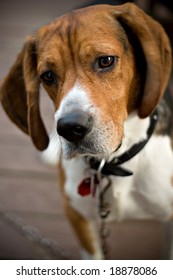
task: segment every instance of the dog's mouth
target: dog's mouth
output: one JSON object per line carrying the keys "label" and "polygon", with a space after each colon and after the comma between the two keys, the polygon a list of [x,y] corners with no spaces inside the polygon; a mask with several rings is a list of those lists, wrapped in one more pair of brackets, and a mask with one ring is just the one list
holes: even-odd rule
{"label": "dog's mouth", "polygon": [[112,148],[107,147],[106,143],[103,143],[103,145],[96,145],[96,144],[92,142],[92,143],[88,141],[84,141],[79,144],[70,143],[70,142],[62,140],[61,145],[62,143],[62,149],[63,157],[66,159],[71,159],[77,157],[93,157],[99,159],[106,158],[104,159],[109,159],[113,153],[115,153],[121,146],[122,142],[115,147],[111,149]]}
{"label": "dog's mouth", "polygon": [[63,157],[67,159],[71,159],[80,156],[94,156],[94,157],[98,155],[103,154],[103,151],[98,150],[100,149],[93,148],[95,147],[89,144],[90,143],[80,144],[76,144],[65,141],[62,142],[62,147]]}

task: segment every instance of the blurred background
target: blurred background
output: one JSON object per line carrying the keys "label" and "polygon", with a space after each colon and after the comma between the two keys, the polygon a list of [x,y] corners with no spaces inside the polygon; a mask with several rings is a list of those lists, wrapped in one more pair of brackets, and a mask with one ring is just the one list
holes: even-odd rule
{"label": "blurred background", "polygon": [[[55,167],[48,166],[41,161],[39,152],[33,146],[29,137],[24,134],[15,126],[10,121],[0,105],[0,259],[79,259],[79,245],[64,215],[60,195],[57,171]],[[75,0],[71,1],[63,0],[32,0],[28,1],[18,0],[0,0],[0,80],[7,74],[9,69],[15,61],[16,56],[20,51],[27,35],[31,34],[36,30],[56,17],[78,7],[90,4],[106,3],[111,4],[117,4],[134,1],[97,1]],[[111,259],[168,259],[168,249],[170,245],[170,224],[151,221],[129,221],[127,222],[121,222],[116,225],[110,225],[109,244],[109,255]],[[143,9],[161,22],[164,26],[170,38],[171,42],[173,41],[173,18],[171,1],[161,1],[137,0],[136,3]],[[53,122],[53,106],[43,90],[42,92],[41,103],[41,108],[44,120],[49,131]],[[173,90],[171,81],[169,85],[171,95]]]}

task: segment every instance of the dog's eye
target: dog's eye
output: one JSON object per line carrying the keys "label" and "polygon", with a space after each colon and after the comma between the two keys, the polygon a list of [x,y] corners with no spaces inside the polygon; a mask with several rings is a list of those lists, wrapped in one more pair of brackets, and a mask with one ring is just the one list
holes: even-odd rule
{"label": "dog's eye", "polygon": [[114,64],[115,60],[115,57],[113,56],[104,56],[106,57],[102,57],[98,58],[98,67],[101,69],[109,68],[110,67]]}
{"label": "dog's eye", "polygon": [[54,73],[52,71],[48,71],[43,73],[42,73],[40,77],[43,82],[49,85],[51,85],[55,83],[56,82],[56,78]]}

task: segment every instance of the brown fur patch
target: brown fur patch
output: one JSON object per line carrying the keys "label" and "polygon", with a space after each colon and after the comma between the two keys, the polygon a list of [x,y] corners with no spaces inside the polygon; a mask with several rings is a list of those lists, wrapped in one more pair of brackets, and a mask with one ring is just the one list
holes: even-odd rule
{"label": "brown fur patch", "polygon": [[88,252],[93,255],[95,251],[92,234],[90,229],[88,221],[81,215],[77,212],[70,206],[70,202],[69,199],[64,197],[64,206],[66,214],[77,236],[83,248]]}

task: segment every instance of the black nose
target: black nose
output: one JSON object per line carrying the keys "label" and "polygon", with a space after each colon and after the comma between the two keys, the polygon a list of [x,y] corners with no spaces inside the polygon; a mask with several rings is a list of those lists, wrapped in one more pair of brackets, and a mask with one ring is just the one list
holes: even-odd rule
{"label": "black nose", "polygon": [[81,140],[91,131],[92,127],[92,117],[85,113],[81,112],[72,112],[64,117],[59,119],[57,125],[57,131],[59,135],[63,137],[70,142],[74,143],[78,143]]}

